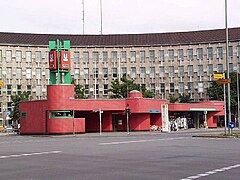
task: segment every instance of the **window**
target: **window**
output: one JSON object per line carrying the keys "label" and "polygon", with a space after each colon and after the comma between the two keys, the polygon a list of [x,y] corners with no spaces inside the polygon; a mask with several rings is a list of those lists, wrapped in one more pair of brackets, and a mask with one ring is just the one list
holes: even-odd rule
{"label": "window", "polygon": [[188,76],[193,76],[193,65],[188,65]]}
{"label": "window", "polygon": [[154,93],[155,93],[155,83],[151,83],[150,86],[150,91]]}
{"label": "window", "polygon": [[174,60],[174,50],[168,50],[168,59],[170,60]]}
{"label": "window", "polygon": [[160,62],[164,62],[164,50],[159,50],[159,60]]}
{"label": "window", "polygon": [[208,64],[208,75],[211,76],[213,75],[213,64]]}
{"label": "window", "polygon": [[108,78],[108,68],[103,68],[103,74],[104,78]]}
{"label": "window", "polygon": [[2,62],[2,50],[0,50],[0,62]]}
{"label": "window", "polygon": [[185,83],[181,82],[179,84],[179,93],[182,94],[184,93],[184,84]]}
{"label": "window", "polygon": [[145,78],[146,76],[146,68],[144,67],[140,67],[140,78]]}
{"label": "window", "polygon": [[183,60],[184,54],[183,53],[183,49],[178,49],[178,60]]}
{"label": "window", "polygon": [[159,76],[161,77],[165,77],[165,71],[164,66],[161,66],[159,72]]}
{"label": "window", "polygon": [[228,55],[229,57],[233,57],[233,48],[234,47],[230,46],[228,48]]}
{"label": "window", "polygon": [[32,51],[26,51],[26,62],[31,62],[32,57],[31,52]]}
{"label": "window", "polygon": [[126,62],[127,58],[126,51],[121,51],[121,60],[122,62]]}
{"label": "window", "polygon": [[174,66],[169,66],[169,77],[174,77]]}
{"label": "window", "polygon": [[50,70],[49,69],[45,69],[45,71],[46,79],[50,79]]}
{"label": "window", "polygon": [[208,47],[207,50],[207,59],[213,59],[213,48],[212,47]]}
{"label": "window", "polygon": [[96,95],[100,94],[99,93],[99,85],[97,83],[96,86],[95,85],[93,86],[96,87]]}
{"label": "window", "polygon": [[0,78],[2,78],[2,67],[0,67]]}
{"label": "window", "polygon": [[22,92],[22,85],[17,85],[17,93],[19,96]]}
{"label": "window", "polygon": [[79,68],[75,68],[74,71],[74,79],[80,79],[80,69]]}
{"label": "window", "polygon": [[160,93],[165,93],[165,83],[160,83]]}
{"label": "window", "polygon": [[49,53],[47,50],[45,53],[45,62],[48,63]]}
{"label": "window", "polygon": [[106,95],[108,94],[108,84],[104,84],[104,89],[103,94]]}
{"label": "window", "polygon": [[178,71],[178,75],[179,77],[183,77],[184,75],[184,66],[179,66],[178,69],[179,67]]}
{"label": "window", "polygon": [[155,78],[155,67],[150,67],[150,78]]}
{"label": "window", "polygon": [[89,68],[84,68],[84,79],[89,79]]}
{"label": "window", "polygon": [[189,49],[188,48],[187,53],[188,60],[193,60],[193,49]]}
{"label": "window", "polygon": [[149,61],[155,61],[155,50],[150,50],[149,53]]}
{"label": "window", "polygon": [[145,51],[140,51],[140,62],[145,62]]}
{"label": "window", "polygon": [[233,63],[229,63],[229,73],[232,73],[233,71]]}
{"label": "window", "polygon": [[112,68],[112,76],[113,78],[117,78],[118,74],[117,73],[117,68]]}
{"label": "window", "polygon": [[[237,46],[237,57],[240,57],[240,45]],[[0,61],[1,61],[1,54],[0,54]],[[0,53],[2,53],[0,52]]]}
{"label": "window", "polygon": [[26,71],[26,79],[31,79],[32,77],[32,69],[31,68],[27,68]]}
{"label": "window", "polygon": [[42,69],[40,68],[36,68],[36,79],[41,79],[42,77]]}
{"label": "window", "polygon": [[127,67],[122,67],[121,70],[122,77],[126,77],[127,75]]}
{"label": "window", "polygon": [[132,79],[136,78],[136,67],[131,67],[131,78],[134,78]]}
{"label": "window", "polygon": [[83,51],[83,61],[84,63],[88,63],[89,61],[89,52],[85,51],[84,53]]}
{"label": "window", "polygon": [[6,62],[12,62],[12,51],[10,50],[6,50]]}
{"label": "window", "polygon": [[223,57],[222,47],[217,47],[217,58],[222,59]]}
{"label": "window", "polygon": [[107,51],[103,51],[103,62],[108,62],[108,52]]}
{"label": "window", "polygon": [[93,68],[94,76],[94,78],[98,78],[98,68]]}
{"label": "window", "polygon": [[130,54],[131,59],[130,60],[131,62],[135,62],[136,60],[136,51],[132,51],[130,52],[131,56]]}
{"label": "window", "polygon": [[80,60],[80,55],[79,51],[74,51],[74,61],[73,59],[74,63],[78,63]]}
{"label": "window", "polygon": [[202,61],[203,57],[203,48],[197,48],[197,59],[201,59]]}
{"label": "window", "polygon": [[194,83],[192,82],[188,82],[188,89],[189,93],[194,93]]}
{"label": "window", "polygon": [[41,62],[41,57],[42,59],[41,55],[41,51],[36,51],[35,54],[35,61],[37,62]]}
{"label": "window", "polygon": [[27,92],[30,96],[31,94],[31,88],[32,90],[31,85],[27,85]]}
{"label": "window", "polygon": [[41,85],[37,85],[36,88],[36,96],[42,96],[42,86]]}
{"label": "window", "polygon": [[111,55],[112,62],[117,62],[117,51],[113,51],[112,50]]}
{"label": "window", "polygon": [[85,84],[85,89],[84,87],[85,91],[85,94],[88,95],[89,93],[89,85],[87,84]]}
{"label": "window", "polygon": [[174,93],[175,92],[175,88],[174,83],[170,83],[170,93]]}
{"label": "window", "polygon": [[198,93],[203,93],[203,84],[204,83],[200,82],[198,84]]}
{"label": "window", "polygon": [[93,61],[94,63],[98,63],[99,61],[99,53],[95,51],[94,53],[93,51]]}
{"label": "window", "polygon": [[11,67],[7,67],[6,72],[7,70],[6,75],[7,80],[8,79],[11,79],[12,77],[12,68]]}
{"label": "window", "polygon": [[217,65],[218,71],[219,73],[223,73],[223,64],[219,64]]}
{"label": "window", "polygon": [[7,87],[7,95],[11,95],[12,91],[12,85],[8,84]]}
{"label": "window", "polygon": [[198,76],[203,76],[203,65],[198,65]]}
{"label": "window", "polygon": [[16,62],[21,62],[22,60],[22,51],[18,50],[16,52]]}

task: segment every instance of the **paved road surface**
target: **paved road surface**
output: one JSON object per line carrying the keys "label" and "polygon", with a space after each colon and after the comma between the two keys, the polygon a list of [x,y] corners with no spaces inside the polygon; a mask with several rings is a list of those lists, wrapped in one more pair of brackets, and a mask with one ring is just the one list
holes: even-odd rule
{"label": "paved road surface", "polygon": [[[216,179],[220,180],[233,179],[240,180],[240,139],[231,138],[227,139],[193,138],[191,134],[200,133],[207,133],[199,131],[187,131],[167,134],[161,133],[133,133],[129,136],[124,133],[115,134],[113,133],[104,133],[101,137],[97,134],[70,136],[49,136],[45,137],[35,136],[4,136],[0,137],[0,179],[28,179],[48,179],[52,180],[67,179],[113,180],[156,179],[163,180],[198,179],[209,180]],[[216,131],[209,131],[213,133]]]}

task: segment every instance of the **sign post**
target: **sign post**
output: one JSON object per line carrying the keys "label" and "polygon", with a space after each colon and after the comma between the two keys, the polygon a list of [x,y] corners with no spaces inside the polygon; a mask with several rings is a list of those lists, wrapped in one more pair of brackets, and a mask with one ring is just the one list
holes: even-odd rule
{"label": "sign post", "polygon": [[170,132],[169,122],[168,109],[168,104],[162,104],[161,108],[162,118],[162,132]]}

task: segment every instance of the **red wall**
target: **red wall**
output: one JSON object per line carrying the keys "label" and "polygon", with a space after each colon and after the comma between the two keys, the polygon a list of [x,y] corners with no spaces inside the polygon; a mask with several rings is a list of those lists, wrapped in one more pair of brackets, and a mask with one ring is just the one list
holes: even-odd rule
{"label": "red wall", "polygon": [[33,101],[29,102],[24,102],[20,103],[20,112],[25,112],[27,113],[27,117],[25,118],[20,117],[20,133],[23,134],[44,134],[46,130],[45,122],[47,105],[47,101]]}
{"label": "red wall", "polygon": [[130,119],[129,117],[130,129],[133,130],[149,130],[150,128],[150,115],[148,114],[143,113],[141,114],[131,114]]}
{"label": "red wall", "polygon": [[71,133],[75,132],[77,133],[81,133],[85,132],[85,119],[83,118],[52,118],[48,120],[47,125],[47,129],[48,133],[52,134],[57,133]]}

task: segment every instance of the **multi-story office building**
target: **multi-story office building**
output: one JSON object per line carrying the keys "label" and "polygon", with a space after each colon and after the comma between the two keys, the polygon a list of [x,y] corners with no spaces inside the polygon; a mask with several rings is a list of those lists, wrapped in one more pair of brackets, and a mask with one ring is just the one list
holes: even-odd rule
{"label": "multi-story office building", "polygon": [[[9,33],[0,33],[0,81],[4,83],[4,86],[0,87],[0,120],[3,120],[5,111],[12,109],[11,95],[25,91],[30,92],[33,99],[46,99],[46,87],[49,83],[48,54],[48,44],[49,40],[71,40],[72,69],[71,72],[74,79],[85,87],[85,94],[90,98],[94,98],[96,92],[97,98],[108,98],[110,86],[112,81],[123,76],[134,79],[137,84],[140,84],[155,93],[155,98],[168,99],[170,95],[177,95],[189,94],[192,101],[197,101],[208,100],[207,89],[212,81],[214,80],[212,76],[214,72],[223,72],[226,68],[226,52],[225,29],[220,29],[216,30],[195,31],[187,32],[164,33],[142,34],[100,35],[73,35],[39,34]],[[240,53],[240,28],[229,28],[229,72],[239,71],[240,63],[239,59]]]}

